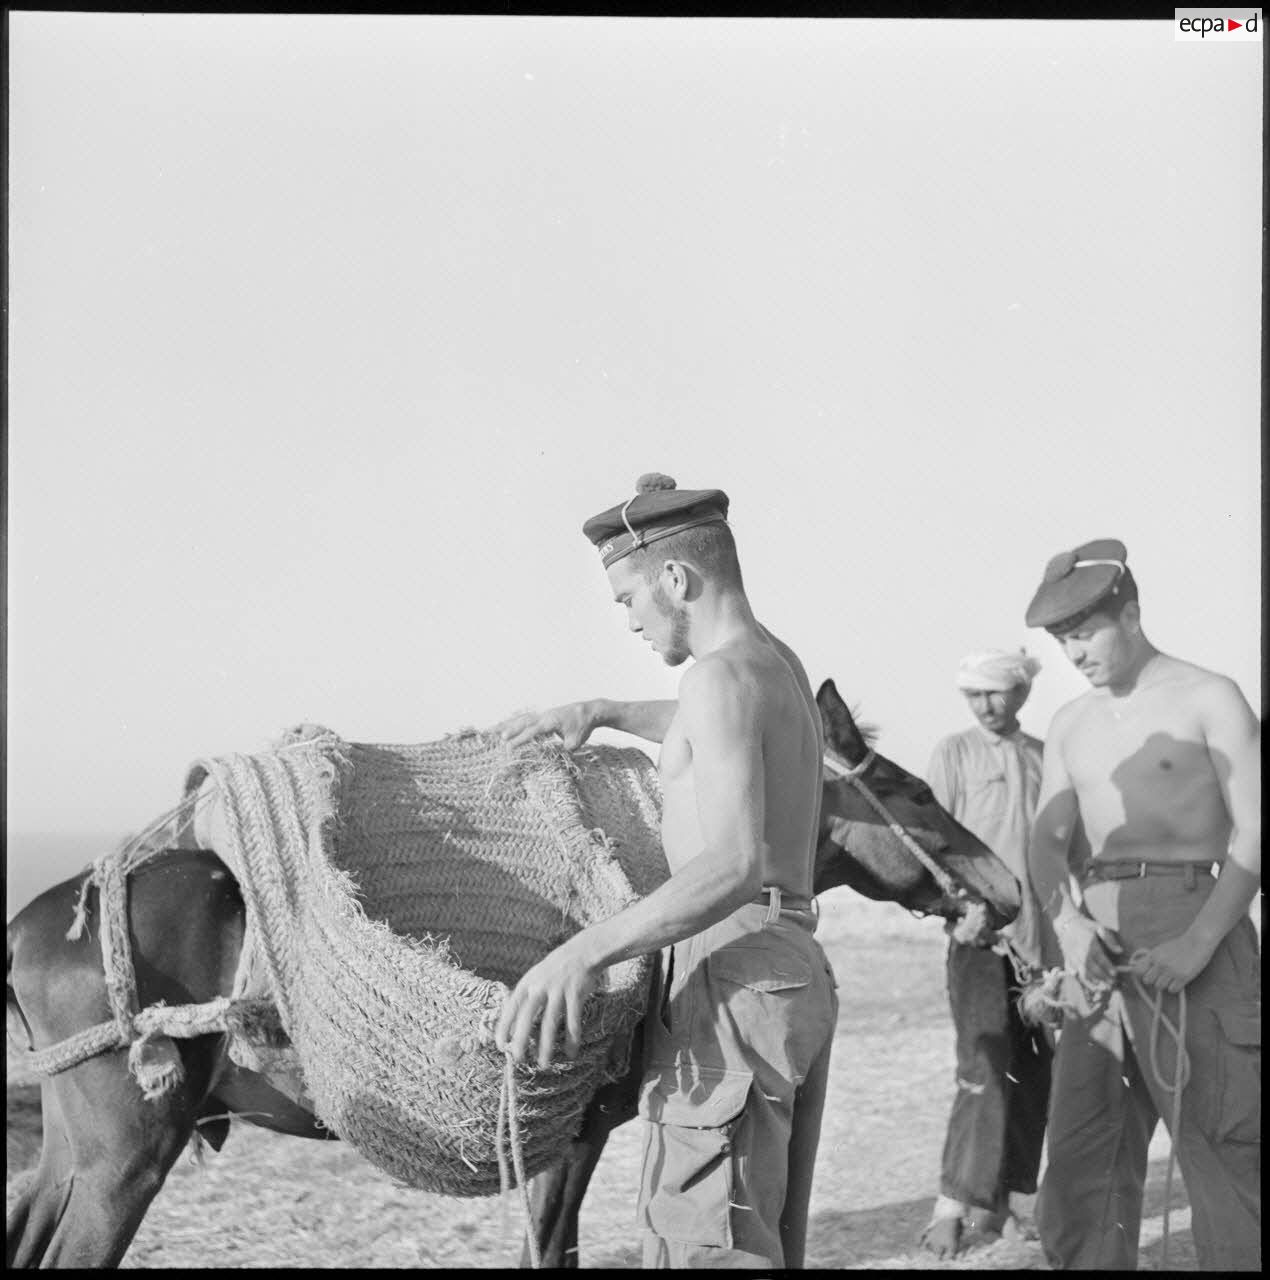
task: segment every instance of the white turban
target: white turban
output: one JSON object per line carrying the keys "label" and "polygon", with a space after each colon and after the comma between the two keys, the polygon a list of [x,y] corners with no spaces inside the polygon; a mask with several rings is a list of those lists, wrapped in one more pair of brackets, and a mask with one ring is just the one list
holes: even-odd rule
{"label": "white turban", "polygon": [[994,649],[974,652],[963,658],[959,666],[956,683],[959,689],[982,691],[1007,691],[1021,684],[1029,688],[1041,665],[1039,660],[1027,654],[1025,650],[1009,651]]}

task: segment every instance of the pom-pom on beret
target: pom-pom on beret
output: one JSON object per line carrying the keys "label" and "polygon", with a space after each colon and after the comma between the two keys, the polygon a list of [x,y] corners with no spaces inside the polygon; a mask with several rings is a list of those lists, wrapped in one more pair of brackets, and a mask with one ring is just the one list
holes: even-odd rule
{"label": "pom-pom on beret", "polygon": [[709,523],[725,523],[729,504],[728,495],[719,489],[679,490],[673,477],[654,472],[641,475],[636,483],[634,496],[587,520],[583,526],[583,533],[599,550],[603,566],[607,568],[638,548],[689,528]]}
{"label": "pom-pom on beret", "polygon": [[1114,539],[1098,539],[1053,556],[1045,566],[1042,579],[1025,614],[1026,625],[1054,630],[1078,625],[1101,606],[1115,599],[1127,567],[1127,551],[1124,543]]}

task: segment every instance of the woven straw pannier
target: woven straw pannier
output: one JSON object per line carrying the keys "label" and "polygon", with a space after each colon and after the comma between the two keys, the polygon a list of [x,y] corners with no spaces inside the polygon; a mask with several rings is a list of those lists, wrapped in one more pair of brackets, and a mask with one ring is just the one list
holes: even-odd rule
{"label": "woven straw pannier", "polygon": [[652,960],[644,956],[612,966],[585,1009],[581,1052],[576,1060],[511,1068],[491,1037],[508,987],[560,942],[639,899],[667,877],[659,836],[660,796],[653,763],[639,750],[594,746],[571,752],[539,742],[513,752],[495,736],[469,732],[415,746],[346,743],[329,731],[309,725],[291,732],[270,752],[199,760],[186,777],[187,797],[212,778],[223,811],[227,848],[219,849],[240,884],[247,910],[246,951],[264,979],[303,1072],[304,1088],[320,1120],[379,1167],[407,1185],[452,1195],[490,1195],[509,1183],[509,1136],[525,1180],[559,1158],[597,1087],[625,1071],[631,1032],[646,1008]]}

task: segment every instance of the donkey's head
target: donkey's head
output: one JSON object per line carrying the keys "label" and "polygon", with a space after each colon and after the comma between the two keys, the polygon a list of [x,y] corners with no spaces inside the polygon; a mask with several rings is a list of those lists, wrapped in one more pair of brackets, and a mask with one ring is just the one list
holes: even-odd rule
{"label": "donkey's head", "polygon": [[831,679],[824,681],[816,696],[825,732],[826,759],[815,875],[816,892],[844,883],[869,898],[896,902],[912,910],[959,919],[976,903],[987,909],[987,924],[995,930],[1015,919],[1021,903],[1018,881],[989,848],[945,811],[924,781],[872,750],[869,736],[860,729]]}

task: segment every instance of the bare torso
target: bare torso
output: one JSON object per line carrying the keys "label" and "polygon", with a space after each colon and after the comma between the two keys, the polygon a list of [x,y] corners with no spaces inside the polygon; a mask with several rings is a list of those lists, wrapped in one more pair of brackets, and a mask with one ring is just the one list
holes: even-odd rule
{"label": "bare torso", "polygon": [[[710,654],[701,661],[726,664],[730,678],[756,690],[763,760],[764,842],[763,883],[793,894],[810,896],[821,781],[821,745],[819,717],[807,678],[795,654],[761,627],[758,634],[750,634]],[[672,874],[701,851],[703,840],[698,814],[691,747],[677,713],[663,738],[659,766],[663,796],[662,838],[667,861]]]}
{"label": "bare torso", "polygon": [[1098,859],[1149,859],[1159,861],[1223,861],[1233,827],[1218,775],[1226,762],[1207,745],[1202,713],[1205,696],[1218,676],[1193,665],[1160,653],[1149,665],[1133,692],[1118,698],[1105,689],[1090,690],[1072,705],[1060,732],[1063,761],[1074,786],[1092,855]]}

